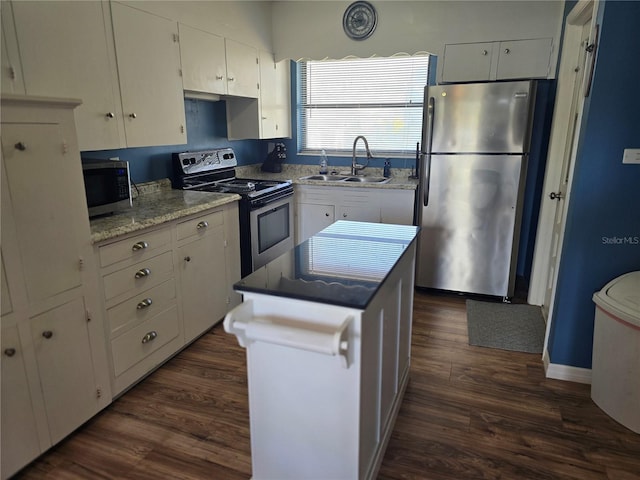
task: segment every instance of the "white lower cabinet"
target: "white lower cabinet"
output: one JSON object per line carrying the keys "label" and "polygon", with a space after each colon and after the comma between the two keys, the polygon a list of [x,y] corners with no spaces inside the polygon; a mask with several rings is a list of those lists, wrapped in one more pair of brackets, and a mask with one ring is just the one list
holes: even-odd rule
{"label": "white lower cabinet", "polygon": [[[249,381],[249,405],[251,425],[252,479],[301,479],[306,478],[371,480],[376,477],[400,407],[409,375],[415,257],[414,242],[392,270],[364,310],[243,290],[244,302],[228,314],[225,320],[225,331],[237,335],[240,345],[247,349],[247,369]],[[291,265],[283,263],[281,272],[275,262],[270,276],[277,281],[288,278]]]}
{"label": "white lower cabinet", "polygon": [[185,329],[185,341],[189,342],[201,334],[219,320],[223,318],[229,306],[226,283],[227,275],[220,275],[219,266],[224,265],[225,241],[223,226],[224,217],[223,212],[219,212],[190,221],[178,224],[178,256],[180,276],[181,296]]}
{"label": "white lower cabinet", "polygon": [[397,189],[355,188],[318,186],[296,185],[296,244],[301,243],[337,220],[343,220],[410,225],[413,223],[414,200],[414,190]]}
{"label": "white lower cabinet", "polygon": [[2,131],[0,159],[1,204],[2,314],[0,321],[2,338],[2,443],[0,478],[8,478],[42,452],[61,440],[111,402],[111,396],[103,318],[98,297],[97,268],[94,262],[81,165],[74,125],[74,111],[77,101],[4,95],[2,99]]}
{"label": "white lower cabinet", "polygon": [[239,303],[239,294],[231,295],[232,285],[240,279],[240,261],[238,231],[238,210],[235,202],[188,218],[171,222],[136,234],[98,244],[96,249],[101,268],[102,293],[106,314],[112,372],[112,390],[116,396],[133,385],[223,318],[227,310]]}
{"label": "white lower cabinet", "polygon": [[1,369],[2,380],[1,399],[1,421],[2,478],[5,478],[19,469],[41,453],[39,438],[29,384],[24,359],[24,352],[20,340],[17,327],[3,327],[1,333],[2,356]]}

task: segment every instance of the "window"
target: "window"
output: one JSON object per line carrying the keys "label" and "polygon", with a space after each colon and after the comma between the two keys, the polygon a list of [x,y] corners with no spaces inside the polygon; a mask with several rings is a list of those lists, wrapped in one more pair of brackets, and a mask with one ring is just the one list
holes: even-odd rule
{"label": "window", "polygon": [[[424,90],[428,77],[429,55],[407,56],[399,57],[300,62],[300,122],[301,152],[316,153],[323,149],[332,153],[351,154],[354,139],[359,135],[365,136],[373,153],[391,156],[415,155],[416,143],[421,140],[422,113]],[[362,148],[364,144],[358,143],[358,149]]]}

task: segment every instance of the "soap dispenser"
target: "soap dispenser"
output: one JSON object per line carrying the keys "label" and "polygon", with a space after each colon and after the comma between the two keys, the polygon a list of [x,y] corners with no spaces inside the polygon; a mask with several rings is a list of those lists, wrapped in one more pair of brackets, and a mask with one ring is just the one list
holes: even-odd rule
{"label": "soap dispenser", "polygon": [[328,160],[324,148],[321,153],[319,174],[327,174],[328,172]]}
{"label": "soap dispenser", "polygon": [[384,165],[383,171],[383,175],[385,178],[389,178],[391,176],[390,167],[390,160],[388,159],[386,159]]}

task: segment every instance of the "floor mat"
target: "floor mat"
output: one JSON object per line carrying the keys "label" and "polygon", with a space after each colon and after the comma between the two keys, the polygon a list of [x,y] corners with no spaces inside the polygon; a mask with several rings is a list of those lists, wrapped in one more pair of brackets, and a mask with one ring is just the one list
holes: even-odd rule
{"label": "floor mat", "polygon": [[532,353],[542,353],[545,333],[545,324],[542,314],[541,307],[523,304],[496,303],[466,300],[469,345]]}

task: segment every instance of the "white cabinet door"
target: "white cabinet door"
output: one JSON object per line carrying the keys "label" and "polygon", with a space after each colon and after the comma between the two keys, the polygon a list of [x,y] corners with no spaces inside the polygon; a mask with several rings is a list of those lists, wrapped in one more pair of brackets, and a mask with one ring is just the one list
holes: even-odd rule
{"label": "white cabinet door", "polygon": [[2,93],[21,94],[25,94],[20,58],[13,20],[12,11],[12,5],[8,2],[3,2],[0,5],[0,12],[2,29],[0,41],[2,43],[1,50],[1,63],[0,88]]}
{"label": "white cabinet door", "polygon": [[185,115],[182,82],[180,75],[180,56],[177,27],[177,23],[118,3],[111,3],[115,43],[127,143],[128,147],[180,144],[186,144]]}
{"label": "white cabinet door", "polygon": [[83,298],[76,299],[31,319],[31,330],[34,349],[36,356],[50,433],[52,442],[56,443],[92,416],[99,410],[97,389],[93,371],[92,355],[87,327],[87,318]]}
{"label": "white cabinet door", "polygon": [[355,206],[339,206],[338,220],[358,221],[367,222],[380,223],[380,211],[379,207]]}
{"label": "white cabinet door", "polygon": [[452,44],[445,45],[443,59],[442,82],[466,82],[496,80],[538,78],[546,78],[550,75],[549,69],[552,50],[552,38],[478,43]]}
{"label": "white cabinet door", "polygon": [[183,77],[183,87],[185,91],[218,94],[227,94],[227,80],[225,46],[225,39],[221,37],[179,23],[180,48]]}
{"label": "white cabinet door", "polygon": [[442,81],[447,82],[460,82],[490,80],[491,70],[491,63],[493,47],[493,43],[489,42],[487,43],[477,43],[451,44],[445,45],[443,60]]}
{"label": "white cabinet door", "polygon": [[102,2],[96,1],[68,2],[17,2],[12,3],[25,83],[26,93],[30,95],[81,99],[82,103],[75,111],[76,124],[80,150],[98,150],[125,147],[123,134],[119,125],[120,103],[116,72],[104,19]]}
{"label": "white cabinet door", "polygon": [[307,204],[301,203],[297,205],[298,213],[298,234],[297,243],[301,243],[333,223],[335,220],[335,205]]}
{"label": "white cabinet door", "polygon": [[290,137],[290,97],[289,60],[275,62],[271,53],[260,51],[260,95],[261,127],[260,138],[279,138]]}
{"label": "white cabinet door", "polygon": [[[85,195],[83,188],[68,188],[64,185],[82,185],[82,174],[76,149],[67,154],[64,150],[64,132],[59,124],[35,124],[2,123],[2,156],[12,201],[13,213],[28,296],[30,302],[39,302],[81,285],[80,260],[84,243],[90,236]],[[48,246],[55,246],[54,254]]]}
{"label": "white cabinet door", "polygon": [[381,223],[408,225],[413,225],[415,203],[415,190],[386,190],[380,191],[380,197],[381,201],[380,208]]}
{"label": "white cabinet door", "polygon": [[259,94],[259,75],[258,54],[257,50],[253,47],[228,39],[225,39],[226,49],[227,81],[227,91],[229,95],[252,98],[258,98]]}
{"label": "white cabinet door", "polygon": [[192,234],[185,238],[195,239],[177,248],[180,276],[180,300],[182,304],[186,342],[191,341],[224,317],[227,310],[227,281],[228,277],[225,265],[224,213],[220,211],[178,224],[178,239],[184,235],[188,235],[191,228]]}
{"label": "white cabinet door", "polygon": [[520,78],[546,78],[549,73],[552,44],[552,38],[500,42],[497,69],[497,80]]}
{"label": "white cabinet door", "polygon": [[0,341],[2,350],[1,373],[1,450],[2,448],[0,475],[2,479],[7,478],[31,460],[41,453],[37,428],[25,366],[22,346],[19,339],[17,327],[2,328]]}

